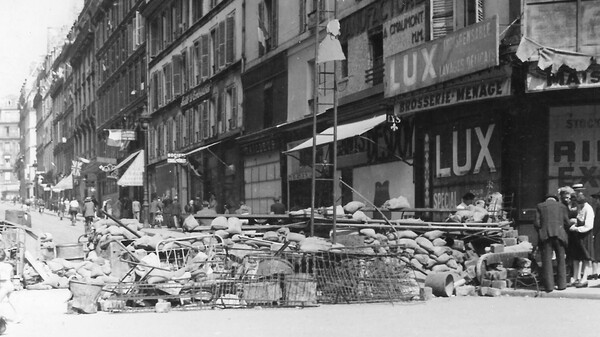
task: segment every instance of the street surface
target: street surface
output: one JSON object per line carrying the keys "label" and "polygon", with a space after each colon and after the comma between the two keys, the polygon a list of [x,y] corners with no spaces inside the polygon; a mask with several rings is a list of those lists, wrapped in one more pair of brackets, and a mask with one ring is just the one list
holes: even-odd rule
{"label": "street surface", "polygon": [[[9,323],[6,336],[59,336],[63,337],[126,336],[242,336],[246,337],[291,336],[359,336],[363,337],[400,336],[450,337],[481,336],[598,336],[600,328],[597,318],[600,301],[587,299],[532,298],[526,297],[467,297],[435,298],[427,302],[338,305],[324,305],[313,308],[223,309],[188,311],[172,311],[168,313],[104,313],[82,315],[66,314],[70,292],[65,289],[39,291],[25,290],[14,293],[11,298],[23,318],[21,323]],[[32,226],[35,231],[52,233],[57,244],[73,243],[83,232],[82,220],[73,228],[67,219],[60,221],[55,215],[32,213]],[[5,210],[15,206],[7,203],[0,203],[0,217],[4,217]],[[0,311],[7,312],[6,304],[1,304]]]}

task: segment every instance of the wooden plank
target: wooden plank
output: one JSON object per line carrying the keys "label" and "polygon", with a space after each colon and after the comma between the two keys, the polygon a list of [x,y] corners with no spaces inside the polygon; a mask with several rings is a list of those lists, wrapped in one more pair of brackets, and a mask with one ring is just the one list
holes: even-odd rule
{"label": "wooden plank", "polygon": [[42,278],[45,281],[49,280],[49,276],[45,269],[44,268],[42,263],[36,259],[27,251],[25,253],[25,258],[27,261]]}

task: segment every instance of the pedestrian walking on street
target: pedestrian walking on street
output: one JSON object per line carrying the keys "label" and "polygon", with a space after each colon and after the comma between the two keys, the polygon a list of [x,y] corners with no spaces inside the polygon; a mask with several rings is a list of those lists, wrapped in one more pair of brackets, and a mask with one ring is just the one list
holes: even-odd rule
{"label": "pedestrian walking on street", "polygon": [[172,201],[168,196],[166,196],[163,201],[163,216],[164,224],[168,227],[166,228],[171,228],[174,226],[173,223],[172,212],[173,208]]}
{"label": "pedestrian walking on street", "polygon": [[131,200],[126,196],[125,195],[122,199],[121,216],[122,218],[127,219],[133,219],[133,215],[132,206]]}
{"label": "pedestrian walking on street", "polygon": [[583,191],[578,191],[576,194],[576,200],[579,206],[579,210],[576,218],[571,220],[571,226],[569,230],[575,233],[575,240],[573,250],[573,268],[574,276],[576,280],[574,286],[580,288],[588,286],[587,278],[591,271],[591,264],[593,257],[593,236],[594,212],[591,206],[587,201]]}
{"label": "pedestrian walking on street", "polygon": [[132,210],[134,219],[135,219],[139,222],[140,222],[141,206],[140,202],[136,199],[134,199],[132,203]]}
{"label": "pedestrian walking on street", "polygon": [[177,196],[176,195],[173,199],[172,209],[173,223],[174,227],[176,228],[180,228],[181,226],[181,204],[180,204]]}
{"label": "pedestrian walking on street", "polygon": [[151,227],[155,226],[155,223],[156,215],[159,210],[158,199],[157,197],[153,197],[149,207],[150,219],[149,224],[150,222]]}
{"label": "pedestrian walking on street", "polygon": [[85,227],[84,231],[88,236],[91,231],[91,227],[94,219],[96,215],[96,207],[91,197],[86,197],[84,201],[83,210],[82,212],[85,220]]}
{"label": "pedestrian walking on street", "polygon": [[538,232],[540,242],[542,265],[543,284],[547,292],[553,292],[555,284],[552,261],[552,255],[555,254],[557,263],[557,275],[556,284],[558,290],[564,290],[567,282],[565,260],[566,258],[565,251],[568,240],[566,229],[570,227],[567,207],[558,201],[558,197],[549,194],[544,202],[538,204],[534,225]]}
{"label": "pedestrian walking on street", "polygon": [[70,200],[69,209],[69,213],[71,217],[71,225],[74,226],[75,226],[76,222],[76,218],[77,214],[80,210],[80,205],[76,198],[74,197],[73,196],[71,202]]}

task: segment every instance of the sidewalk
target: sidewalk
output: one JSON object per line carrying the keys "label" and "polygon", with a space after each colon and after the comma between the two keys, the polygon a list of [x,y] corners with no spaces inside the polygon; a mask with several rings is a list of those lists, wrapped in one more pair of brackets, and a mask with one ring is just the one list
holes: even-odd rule
{"label": "sidewalk", "polygon": [[588,287],[584,288],[567,287],[566,289],[561,291],[555,290],[551,292],[547,292],[543,290],[543,286],[541,286],[539,293],[535,290],[529,289],[506,289],[502,290],[502,295],[510,296],[525,297],[559,298],[584,299],[591,299],[600,300],[600,280],[588,280]]}

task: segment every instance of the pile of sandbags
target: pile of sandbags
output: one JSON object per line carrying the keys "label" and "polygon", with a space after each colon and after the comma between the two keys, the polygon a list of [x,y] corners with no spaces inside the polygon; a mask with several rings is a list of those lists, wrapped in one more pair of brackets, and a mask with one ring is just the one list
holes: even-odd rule
{"label": "pile of sandbags", "polygon": [[[110,262],[102,257],[98,257],[95,252],[90,252],[87,258],[82,261],[73,261],[62,258],[56,258],[42,262],[41,266],[44,268],[44,280],[38,283],[27,285],[27,289],[36,289],[67,288],[71,279],[75,279],[88,283],[101,284],[117,282],[120,280],[110,275],[111,269]],[[29,273],[37,273],[31,268],[26,268]]]}
{"label": "pile of sandbags", "polygon": [[95,231],[101,235],[97,245],[102,249],[106,248],[110,242],[122,240],[133,240],[138,238],[134,233],[138,233],[143,228],[143,224],[141,224],[135,219],[122,219],[119,221],[130,229],[128,230],[120,226],[112,219],[100,219],[93,224]]}
{"label": "pile of sandbags", "polygon": [[403,231],[392,232],[388,234],[388,245],[397,245],[405,253],[411,257],[410,264],[421,270],[428,272],[454,272],[460,275],[464,270],[464,264],[466,255],[465,246],[463,242],[459,240],[446,240],[446,232],[439,230],[433,230],[420,235],[410,230],[401,230]]}

